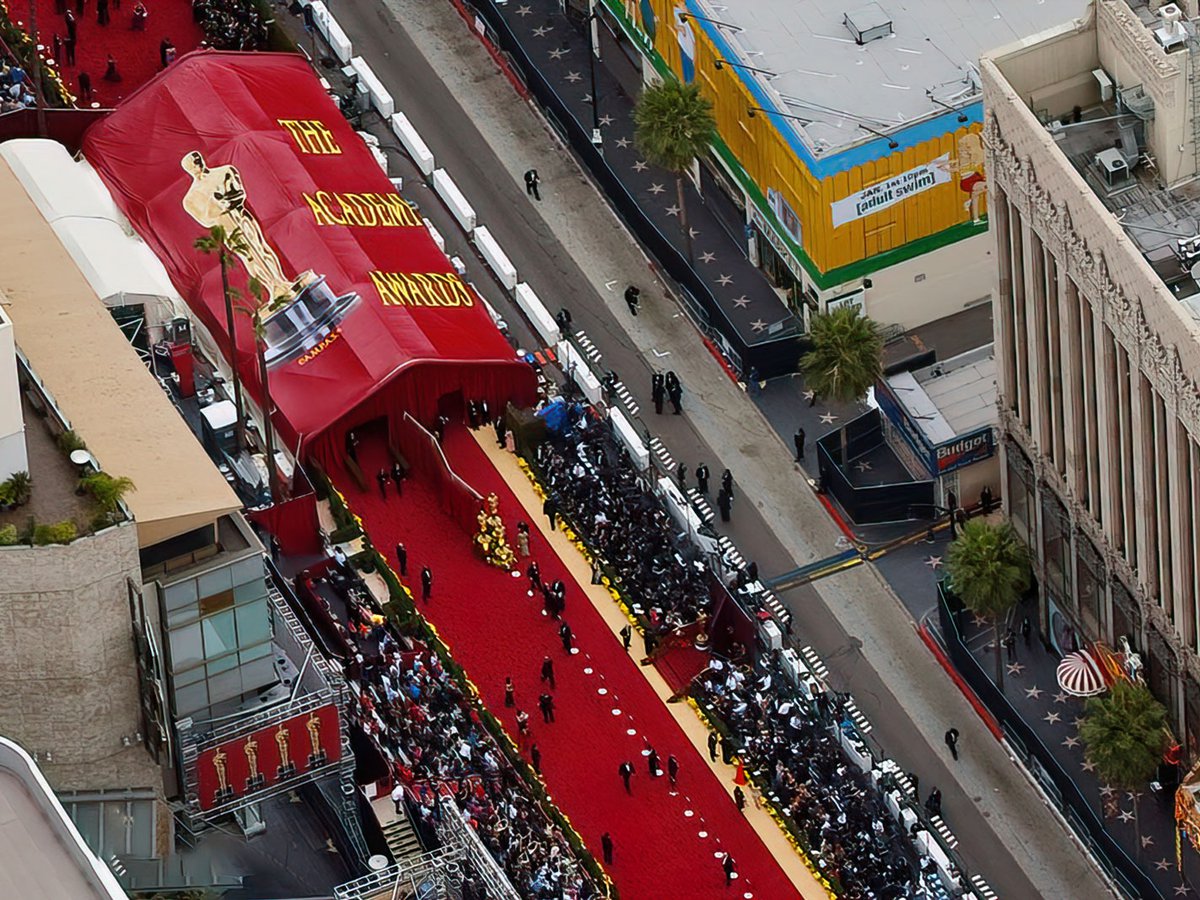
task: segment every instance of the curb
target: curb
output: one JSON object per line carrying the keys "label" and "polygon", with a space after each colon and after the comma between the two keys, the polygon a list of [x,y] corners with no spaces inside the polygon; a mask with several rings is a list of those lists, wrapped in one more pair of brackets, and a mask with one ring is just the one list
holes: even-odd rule
{"label": "curb", "polygon": [[925,644],[992,734],[998,741],[1003,742],[1004,738],[1003,732],[997,720],[957,671],[945,652],[933,637],[923,622],[914,626],[918,635]]}

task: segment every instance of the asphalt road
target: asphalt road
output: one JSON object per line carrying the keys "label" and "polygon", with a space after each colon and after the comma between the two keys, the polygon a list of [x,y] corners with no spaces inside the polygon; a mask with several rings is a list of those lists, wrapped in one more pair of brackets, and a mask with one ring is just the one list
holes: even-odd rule
{"label": "asphalt road", "polygon": [[[800,478],[786,449],[744,394],[734,393],[715,359],[705,357],[693,329],[618,222],[554,135],[508,85],[458,14],[443,0],[334,0],[333,14],[428,144],[508,254],[551,311],[565,305],[635,397],[650,428],[691,471],[704,460],[716,477],[724,466],[764,487],[751,495],[740,489],[727,534],[769,576],[834,553],[833,532],[822,524],[814,538],[789,551],[776,532],[781,527],[799,533],[812,529],[813,501],[787,523],[780,515],[785,503],[770,495],[770,479],[785,480],[791,492]],[[925,659],[908,660],[928,674],[921,684],[899,683],[890,671],[879,674],[881,655],[864,656],[863,640],[848,633],[834,610],[839,601],[824,584],[793,589],[781,596],[794,615],[794,634],[826,660],[835,689],[851,692],[875,728],[871,736],[899,765],[918,776],[923,794],[936,785],[942,790],[944,817],[961,841],[958,850],[970,872],[980,872],[1003,898],[1104,895],[1099,882],[1045,812],[1023,832],[998,836],[992,825],[1002,818],[1009,829],[1015,816],[996,812],[1001,782],[1015,807],[1038,808],[1041,799],[1016,774],[999,770],[1007,762],[958,696],[953,684]],[[398,150],[398,141],[384,137],[393,173],[406,175],[406,196],[417,201],[447,240],[447,250],[468,261],[470,278],[509,322],[519,340],[532,344],[516,310],[475,257],[448,213]],[[685,386],[684,416],[655,416],[649,396],[651,362],[680,372]],[[990,778],[956,763],[952,773],[939,734],[952,724],[964,733],[964,753],[989,741]],[[586,213],[587,228],[552,226],[555,195],[571,196],[571,214]],[[533,165],[540,169],[546,212],[526,196],[519,174]],[[643,315],[631,319],[619,296],[629,281],[643,286]],[[877,599],[882,620],[903,623],[893,596],[881,588]],[[896,636],[896,654],[926,654],[910,631]],[[839,575],[846,590],[860,593],[872,579]],[[1078,890],[1063,894],[1046,883],[1052,873]],[[926,708],[912,698],[926,694],[940,699]],[[955,719],[946,722],[944,708],[955,709]]]}

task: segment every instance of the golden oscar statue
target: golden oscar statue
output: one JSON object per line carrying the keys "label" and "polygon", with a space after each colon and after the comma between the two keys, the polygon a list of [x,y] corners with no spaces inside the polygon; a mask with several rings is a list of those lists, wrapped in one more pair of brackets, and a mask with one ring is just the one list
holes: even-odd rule
{"label": "golden oscar statue", "polygon": [[313,769],[324,765],[327,761],[327,756],[321,745],[321,722],[315,710],[306,721],[306,728],[310,736],[311,752],[308,757],[308,768]]}
{"label": "golden oscar statue", "polygon": [[280,761],[276,778],[280,780],[290,777],[296,773],[295,764],[290,761],[289,748],[290,736],[286,727],[281,723],[276,731],[274,736],[279,752]]}
{"label": "golden oscar statue", "polygon": [[251,791],[263,786],[265,782],[265,778],[258,768],[258,743],[251,735],[246,741],[243,747],[247,762],[247,766],[249,773],[246,783],[246,790]]}
{"label": "golden oscar statue", "polygon": [[229,783],[227,767],[227,756],[224,751],[218,748],[212,758],[212,763],[218,779],[218,788],[215,793],[214,802],[219,803],[232,798],[234,794],[234,790]]}

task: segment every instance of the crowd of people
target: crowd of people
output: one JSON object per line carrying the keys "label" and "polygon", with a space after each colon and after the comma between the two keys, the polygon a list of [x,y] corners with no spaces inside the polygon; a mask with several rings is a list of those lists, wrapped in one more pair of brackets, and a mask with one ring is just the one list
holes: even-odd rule
{"label": "crowd of people", "polygon": [[220,50],[253,51],[266,49],[269,37],[269,27],[257,5],[251,0],[192,0],[193,19],[203,30],[206,44]]}
{"label": "crowd of people", "polygon": [[887,899],[942,895],[935,873],[921,870],[915,850],[865,773],[843,753],[837,729],[853,727],[847,722],[840,722],[842,701],[813,679],[798,691],[789,684],[781,670],[764,661],[754,668],[714,660],[711,668],[693,683],[693,693],[700,705],[725,726],[741,760],[754,775],[767,798],[792,823],[797,835],[822,873],[837,879],[842,897]]}
{"label": "crowd of people", "polygon": [[585,900],[596,893],[561,831],[546,818],[519,775],[478,720],[462,690],[440,664],[436,656],[418,642],[397,634],[377,611],[360,576],[339,559],[332,567],[326,581],[342,604],[322,600],[331,619],[353,654],[344,671],[353,696],[347,718],[374,742],[388,762],[397,784],[403,786],[426,847],[436,844],[437,822],[447,809],[444,799],[450,796],[523,897]]}
{"label": "crowd of people", "polygon": [[549,430],[548,439],[538,445],[535,457],[547,494],[547,512],[563,516],[582,537],[605,571],[647,625],[647,634],[660,635],[695,621],[708,607],[707,571],[691,546],[677,539],[675,526],[659,501],[645,489],[630,456],[612,438],[607,425],[578,405],[567,404],[567,418],[562,427]]}

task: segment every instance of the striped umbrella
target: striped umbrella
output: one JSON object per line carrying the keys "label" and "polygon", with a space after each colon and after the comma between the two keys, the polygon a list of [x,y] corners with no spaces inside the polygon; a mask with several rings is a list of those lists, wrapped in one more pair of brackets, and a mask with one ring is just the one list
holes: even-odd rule
{"label": "striped umbrella", "polygon": [[1065,693],[1079,697],[1088,697],[1103,693],[1108,687],[1099,663],[1087,652],[1082,650],[1067,654],[1060,662],[1057,669],[1058,684]]}

